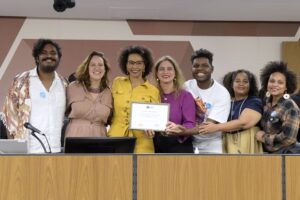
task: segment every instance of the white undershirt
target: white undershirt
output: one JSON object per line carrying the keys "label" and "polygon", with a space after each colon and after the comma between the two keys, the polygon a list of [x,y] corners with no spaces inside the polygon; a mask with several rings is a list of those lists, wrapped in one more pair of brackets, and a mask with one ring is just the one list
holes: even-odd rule
{"label": "white undershirt", "polygon": [[[52,152],[61,152],[61,132],[65,110],[66,101],[65,92],[64,86],[56,72],[55,77],[48,92],[38,77],[36,68],[30,71],[30,84],[29,89],[31,101],[31,109],[30,118],[29,122],[35,127],[45,134],[50,144]],[[45,153],[41,145],[36,138],[29,134],[29,153]],[[49,150],[45,137],[40,135],[36,134],[42,141],[48,152]]]}

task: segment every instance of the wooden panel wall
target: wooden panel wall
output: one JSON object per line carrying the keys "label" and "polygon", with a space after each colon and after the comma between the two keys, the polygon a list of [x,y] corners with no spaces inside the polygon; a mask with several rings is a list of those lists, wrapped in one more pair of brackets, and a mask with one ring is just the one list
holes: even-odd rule
{"label": "wooden panel wall", "polygon": [[289,200],[296,200],[300,199],[300,189],[299,191],[300,185],[300,157],[298,156],[286,156],[286,199]]}
{"label": "wooden panel wall", "polygon": [[224,156],[220,155],[204,156],[165,156],[139,156],[137,165],[138,167],[138,199],[151,200],[205,200],[282,200],[281,156]]}
{"label": "wooden panel wall", "polygon": [[25,200],[86,200],[111,199],[132,199],[132,156],[69,156],[55,156],[33,155],[31,156],[0,156],[0,199],[11,200],[16,200],[20,199]]}
{"label": "wooden panel wall", "polygon": [[283,61],[287,62],[290,69],[296,73],[298,77],[298,89],[300,89],[300,42],[298,41],[294,42],[283,42],[282,45],[282,57]]}

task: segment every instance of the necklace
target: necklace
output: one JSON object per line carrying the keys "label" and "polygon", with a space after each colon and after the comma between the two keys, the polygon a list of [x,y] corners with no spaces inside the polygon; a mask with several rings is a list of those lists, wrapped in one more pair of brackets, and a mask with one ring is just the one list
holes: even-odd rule
{"label": "necklace", "polygon": [[[237,131],[237,134],[233,134],[232,136],[233,142],[235,145],[239,144],[240,142],[241,137],[239,131]],[[233,100],[232,99],[231,110],[230,117],[230,121],[234,120],[233,119],[234,111],[233,107],[234,109],[234,105],[235,101]],[[239,108],[238,118],[240,116],[242,108],[244,104],[248,97],[248,95],[242,102]],[[240,150],[238,147],[238,151],[240,154]]]}
{"label": "necklace", "polygon": [[162,97],[163,95],[163,101],[167,101],[168,99],[168,98],[167,94],[163,94]]}
{"label": "necklace", "polygon": [[162,101],[164,102],[168,102],[168,99],[170,102],[172,95],[173,97],[173,92],[169,94],[162,94]]}
{"label": "necklace", "polygon": [[[234,104],[235,102],[236,101],[232,100],[231,109],[230,115],[230,119],[233,120],[233,116],[235,112],[234,111]],[[242,102],[239,108],[238,118],[240,116],[242,108],[244,104],[248,97],[248,95]]]}
{"label": "necklace", "polygon": [[92,88],[90,87],[86,90],[88,90],[88,92],[97,94],[101,93],[101,89],[99,88]]}
{"label": "necklace", "polygon": [[164,101],[168,101],[169,98],[172,97],[175,91],[173,89],[172,91],[168,91],[167,93],[162,92],[161,95],[162,98],[160,98]]}

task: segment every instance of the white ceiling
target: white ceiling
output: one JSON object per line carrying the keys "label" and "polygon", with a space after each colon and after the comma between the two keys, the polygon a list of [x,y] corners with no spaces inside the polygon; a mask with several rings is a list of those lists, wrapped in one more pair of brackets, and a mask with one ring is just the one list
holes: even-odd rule
{"label": "white ceiling", "polygon": [[61,13],[56,12],[53,8],[53,4],[54,0],[0,0],[0,16],[16,16],[27,17],[50,18],[94,19],[109,20],[136,19],[163,20],[202,20],[233,21],[300,21],[300,0],[75,0],[76,6]]}

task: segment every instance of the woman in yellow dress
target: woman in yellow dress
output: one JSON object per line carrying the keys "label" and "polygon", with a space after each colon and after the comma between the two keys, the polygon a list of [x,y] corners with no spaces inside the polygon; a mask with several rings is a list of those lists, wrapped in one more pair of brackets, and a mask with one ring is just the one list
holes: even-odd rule
{"label": "woman in yellow dress", "polygon": [[149,103],[151,102],[155,103],[160,102],[159,90],[147,81],[146,76],[150,73],[153,66],[153,59],[150,50],[141,46],[129,46],[122,51],[119,58],[119,66],[121,70],[126,76],[116,77],[113,82],[112,91],[114,102],[114,106],[112,122],[108,134],[109,137],[137,137],[134,153],[154,153],[153,139],[146,136],[144,131],[136,130],[129,130],[130,116],[130,106],[131,102],[145,102]]}

